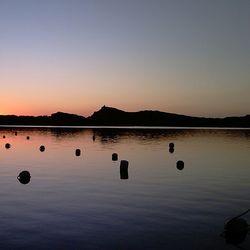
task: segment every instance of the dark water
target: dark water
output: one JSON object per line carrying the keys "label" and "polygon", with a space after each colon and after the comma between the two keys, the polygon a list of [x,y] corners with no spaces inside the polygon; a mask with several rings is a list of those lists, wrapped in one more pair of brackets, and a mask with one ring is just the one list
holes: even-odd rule
{"label": "dark water", "polygon": [[[0,249],[202,249],[238,249],[233,245],[226,243],[224,238],[219,235],[224,231],[224,222],[250,208],[250,130],[156,129],[79,129],[33,128],[0,128],[1,147],[0,152]],[[28,184],[21,184],[17,177],[22,170],[28,170],[32,177]],[[128,173],[120,174],[120,161],[124,159],[129,161]],[[239,246],[243,249],[250,249],[250,234]],[[184,170],[178,170],[175,163],[179,160],[184,160]],[[174,141],[175,151],[170,154],[168,144]],[[115,162],[111,157],[114,152],[118,153],[119,160]],[[81,149],[81,156],[75,156],[75,148]],[[39,146],[45,145],[45,151],[40,153]],[[250,223],[250,213],[243,217]],[[6,143],[12,144],[10,149],[5,148]],[[95,141],[91,138],[95,133]],[[25,139],[30,135],[30,140]]]}

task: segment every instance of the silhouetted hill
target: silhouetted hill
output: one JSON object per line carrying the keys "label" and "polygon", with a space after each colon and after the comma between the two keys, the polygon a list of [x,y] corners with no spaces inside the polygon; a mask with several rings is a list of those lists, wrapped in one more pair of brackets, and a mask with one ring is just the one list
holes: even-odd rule
{"label": "silhouetted hill", "polygon": [[93,113],[90,117],[86,118],[82,116],[60,112],[54,113],[50,116],[26,116],[4,115],[0,116],[0,125],[37,125],[60,126],[168,126],[191,127],[250,127],[250,115],[239,117],[213,118],[195,117],[163,112],[147,110],[135,112],[126,112],[115,108],[103,106],[100,110]]}
{"label": "silhouetted hill", "polygon": [[103,106],[100,110],[94,113],[89,119],[93,123],[100,125],[119,125],[136,126],[145,125],[149,126],[158,125],[162,125],[162,126],[174,124],[178,121],[185,121],[193,119],[187,116],[179,115],[157,111],[149,111],[129,112],[125,112],[121,110],[115,108],[107,107]]}
{"label": "silhouetted hill", "polygon": [[194,117],[176,114],[157,111],[152,111],[148,110],[136,112],[125,112],[121,110],[114,108],[103,106],[100,110],[96,112],[91,116],[88,119],[91,124],[109,126],[178,126],[185,127],[183,126],[192,127],[227,127],[250,127],[250,115],[242,117],[213,118]]}
{"label": "silhouetted hill", "polygon": [[76,125],[74,124],[81,125],[86,125],[86,119],[85,117],[73,114],[71,114],[60,112],[56,112],[58,113],[53,113],[50,118],[51,119],[51,123],[53,123],[57,125]]}
{"label": "silhouetted hill", "polygon": [[54,113],[50,116],[28,116],[2,115],[0,117],[0,124],[3,125],[38,125],[57,126],[72,126],[77,125],[82,126],[86,125],[86,118],[82,116],[77,116],[79,115],[65,113],[61,112],[56,112],[58,113]]}

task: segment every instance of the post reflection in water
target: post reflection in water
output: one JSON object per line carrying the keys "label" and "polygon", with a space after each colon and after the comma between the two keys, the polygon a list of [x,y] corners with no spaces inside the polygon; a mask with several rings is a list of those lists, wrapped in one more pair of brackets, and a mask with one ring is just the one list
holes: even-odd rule
{"label": "post reflection in water", "polygon": [[[234,225],[229,225],[224,238],[220,237],[225,218],[250,206],[249,192],[250,160],[249,156],[250,140],[250,130],[190,129],[158,129],[64,128],[17,128],[0,128],[0,136],[5,135],[8,141],[2,140],[0,175],[1,215],[0,249],[83,249],[116,249],[157,249],[161,250],[198,249],[231,249],[228,243],[235,244],[243,249],[250,249],[250,241],[246,234],[246,225],[250,215],[246,215]],[[119,153],[119,159],[126,159],[125,163],[111,160],[112,153]],[[170,155],[167,150],[170,142],[174,142],[175,148],[174,154]],[[75,149],[84,149],[84,157],[75,157]],[[185,164],[185,170],[179,171],[176,164],[181,159]],[[12,150],[5,150],[5,141],[14,146]],[[46,154],[39,151],[40,145],[46,145]],[[235,237],[238,227],[243,230]],[[93,134],[97,138],[93,144]],[[26,140],[27,134],[32,139]],[[19,136],[13,135],[16,130]],[[28,217],[28,223],[23,222]],[[32,238],[29,236],[32,229]]]}
{"label": "post reflection in water", "polygon": [[174,153],[174,143],[170,142],[172,143],[169,143],[169,151],[170,153]]}
{"label": "post reflection in water", "polygon": [[174,148],[169,148],[169,151],[171,154],[174,153]]}

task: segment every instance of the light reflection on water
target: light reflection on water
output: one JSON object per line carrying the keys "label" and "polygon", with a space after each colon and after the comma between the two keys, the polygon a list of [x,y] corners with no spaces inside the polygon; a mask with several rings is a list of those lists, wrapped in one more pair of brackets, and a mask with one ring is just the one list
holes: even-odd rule
{"label": "light reflection on water", "polygon": [[[0,228],[0,249],[235,249],[234,246],[228,245],[220,235],[226,220],[250,208],[249,186],[250,170],[250,130],[156,129],[129,129],[31,128],[0,128],[0,195],[1,199]],[[123,159],[129,161],[128,178],[121,179],[119,163]],[[31,175],[30,183],[23,185],[16,178],[22,170],[28,170]],[[181,171],[176,168],[177,160],[183,160],[186,166]],[[250,249],[250,237],[240,245],[246,249]],[[171,155],[168,145],[174,141],[175,149]],[[118,153],[119,161],[112,161],[113,152]],[[81,155],[77,158],[74,153],[77,148],[81,149]],[[40,153],[39,146],[45,145],[45,151]],[[12,144],[10,149],[5,148],[6,143]],[[250,222],[250,214],[244,217]]]}

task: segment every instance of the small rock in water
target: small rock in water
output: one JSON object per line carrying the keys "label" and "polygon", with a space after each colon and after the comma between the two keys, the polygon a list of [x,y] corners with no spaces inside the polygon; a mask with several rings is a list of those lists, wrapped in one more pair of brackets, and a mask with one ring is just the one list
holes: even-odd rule
{"label": "small rock in water", "polygon": [[117,161],[118,159],[118,154],[117,153],[113,153],[112,156],[112,161]]}
{"label": "small rock in water", "polygon": [[81,150],[80,149],[76,149],[75,151],[75,155],[78,156],[82,155],[81,154]]}
{"label": "small rock in water", "polygon": [[40,146],[40,151],[43,152],[45,151],[45,146],[43,145]]}
{"label": "small rock in water", "polygon": [[18,179],[20,183],[24,184],[28,184],[30,182],[31,176],[29,172],[30,171],[23,170],[25,171],[20,172],[17,178]]}
{"label": "small rock in water", "polygon": [[177,169],[179,170],[183,170],[184,168],[184,162],[180,160],[178,161],[177,162]]}
{"label": "small rock in water", "polygon": [[248,232],[248,224],[246,220],[242,218],[235,218],[231,220],[225,225],[225,238],[228,243],[236,245],[239,244],[244,241]]}

